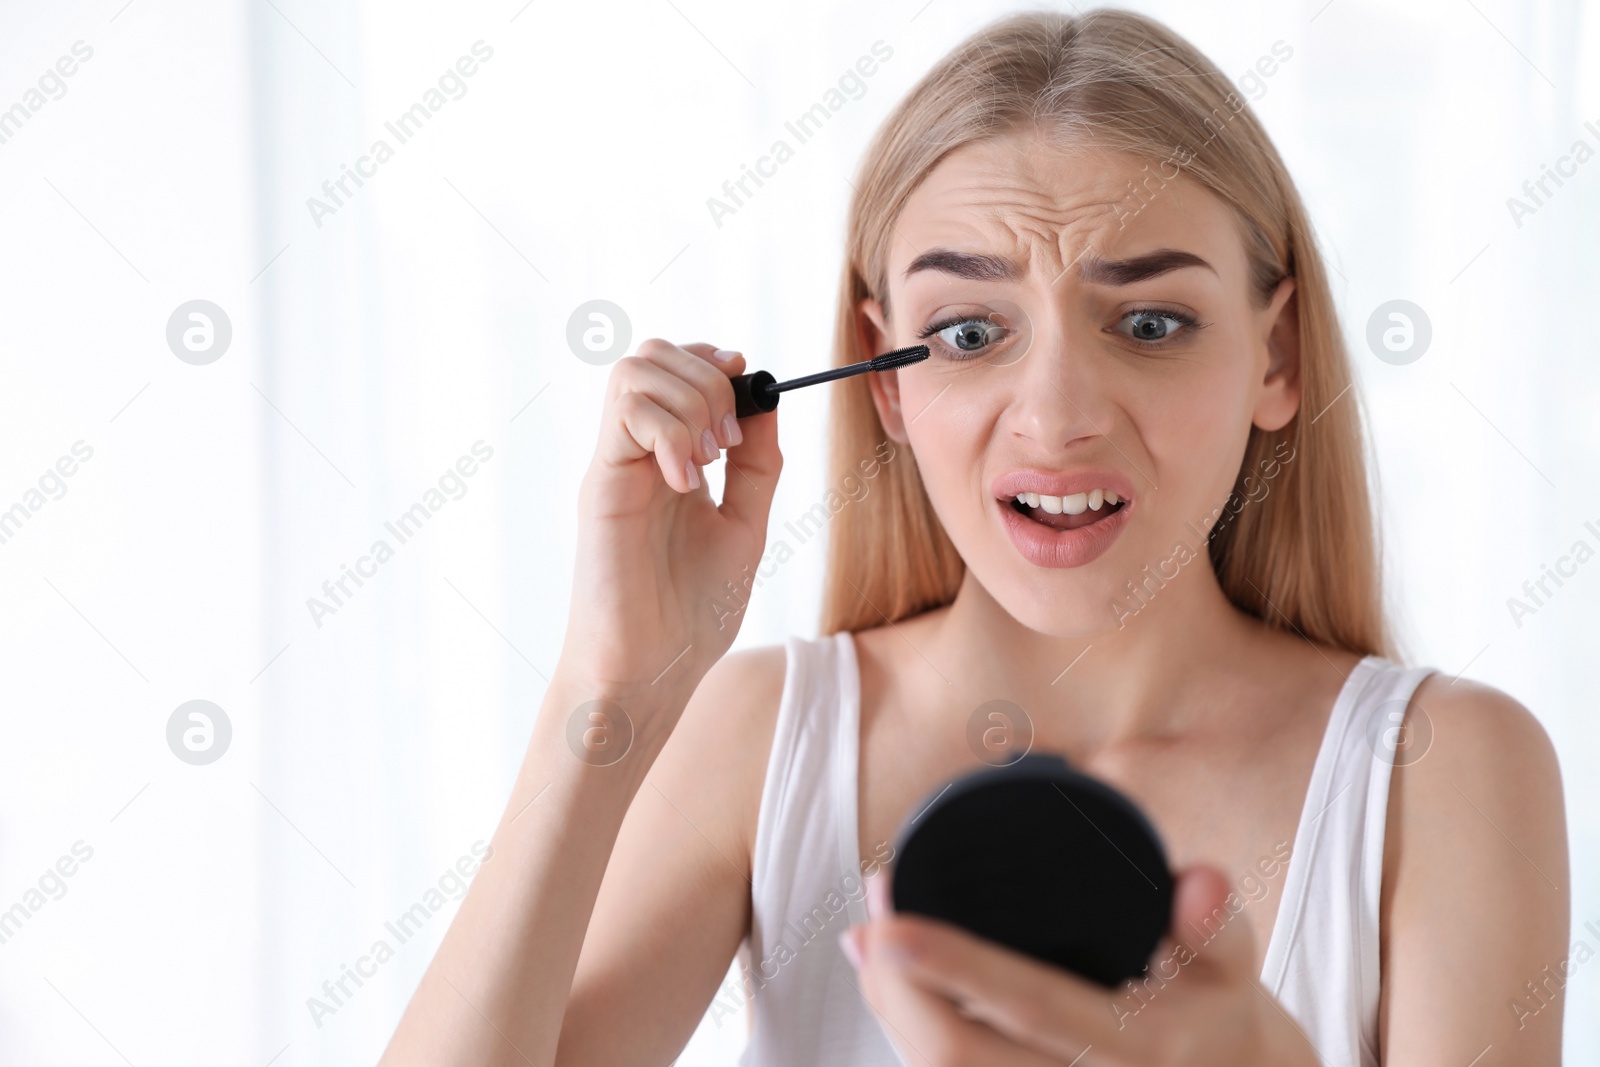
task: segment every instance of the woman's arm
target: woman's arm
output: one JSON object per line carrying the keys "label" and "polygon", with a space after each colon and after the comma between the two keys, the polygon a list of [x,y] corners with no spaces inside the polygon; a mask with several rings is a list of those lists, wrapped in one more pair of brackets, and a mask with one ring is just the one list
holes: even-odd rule
{"label": "woman's arm", "polygon": [[[491,841],[492,853],[478,873],[385,1052],[384,1064],[549,1066],[555,1062],[577,967],[609,862],[637,793],[647,791],[629,830],[629,848],[640,844],[640,826],[667,833],[659,801],[681,791],[707,716],[737,714],[713,685],[705,697],[690,701],[737,635],[740,615],[718,610],[727,586],[757,564],[781,464],[775,411],[736,422],[730,377],[743,371],[743,357],[705,345],[679,346],[651,339],[611,371],[595,456],[580,485],[578,546],[564,644],[509,801]],[[652,919],[690,919],[689,940],[667,938],[677,960],[638,959],[638,967],[687,984],[651,1002],[636,984],[607,1014],[592,1010],[595,981],[583,980],[584,1018],[566,1036],[587,1051],[590,1025],[647,1031],[634,1050],[655,1052],[679,1033],[707,974],[726,965],[733,924],[743,919],[733,879],[680,847],[648,879],[629,857],[617,868],[633,899],[609,895],[603,924],[632,909],[625,928],[638,932]],[[712,499],[697,470],[726,447],[729,471],[720,504]],[[647,776],[693,702],[691,740],[675,747],[652,782]],[[712,792],[738,788],[739,774],[701,765],[698,778]],[[702,812],[713,845],[739,828],[737,816],[721,825]],[[679,894],[712,893],[698,913]],[[596,958],[616,958],[616,942]],[[606,965],[602,986],[617,972]]]}
{"label": "woman's arm", "polygon": [[[565,741],[568,713],[593,697],[594,690],[557,673],[549,686],[509,803],[492,838],[491,849],[411,1001],[381,1061],[383,1065],[518,1064],[546,1067],[553,1063],[569,989],[596,896],[623,819],[662,743],[655,737],[636,737],[627,756],[613,766],[597,766],[574,758]],[[664,685],[657,694],[613,691],[609,698],[633,709],[643,698],[656,701],[656,715],[681,711],[683,697],[674,686]]]}
{"label": "woman's arm", "polygon": [[1416,738],[1431,724],[1432,740],[1422,758],[1394,769],[1386,834],[1380,928],[1383,979],[1379,1026],[1382,1062],[1390,1067],[1553,1067],[1561,1062],[1563,992],[1570,913],[1568,850],[1560,770],[1552,744],[1538,721],[1520,704],[1495,689],[1433,675],[1418,688],[1405,724]]}
{"label": "woman's arm", "polygon": [[[474,882],[491,888],[463,908],[425,978],[414,1007],[386,1062],[449,1062],[461,1055],[474,1062],[575,1066],[667,1063],[683,1048],[716,992],[748,924],[751,843],[785,663],[781,647],[730,654],[708,671],[639,787],[630,764],[645,766],[646,753],[634,749],[614,766],[593,768],[568,787],[568,801],[552,805],[554,786],[529,804],[534,791],[520,788],[495,834],[492,857]],[[563,1004],[540,1029],[532,1014],[540,1004]],[[539,751],[533,745],[520,782],[533,781]],[[564,959],[581,948],[569,992],[560,978],[573,972]],[[397,1055],[403,1036],[422,1040],[404,1060]],[[633,797],[619,828],[614,817],[623,794]],[[553,1059],[540,1036],[560,1033]],[[440,996],[428,1001],[422,994],[431,982]]]}
{"label": "woman's arm", "polygon": [[707,674],[625,819],[591,918],[568,1002],[556,1061],[559,1067],[603,1067],[668,1063],[680,1052],[716,996],[718,1025],[745,1033],[749,1009],[742,992],[716,993],[750,921],[753,838],[786,665],[783,647],[768,647],[728,654]]}

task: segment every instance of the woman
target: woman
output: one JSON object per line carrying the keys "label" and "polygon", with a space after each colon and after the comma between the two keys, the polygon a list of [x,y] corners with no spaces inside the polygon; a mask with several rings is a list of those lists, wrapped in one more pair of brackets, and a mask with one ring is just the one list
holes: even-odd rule
{"label": "woman", "polygon": [[[1563,803],[1555,754],[1536,719],[1503,693],[1397,662],[1383,615],[1358,405],[1322,265],[1302,203],[1269,139],[1217,69],[1184,40],[1144,16],[1100,11],[1012,17],[980,32],[927,75],[878,132],[854,188],[835,363],[926,342],[931,358],[895,372],[854,377],[834,389],[833,484],[853,491],[830,505],[824,637],[729,655],[781,468],[776,413],[735,421],[729,379],[747,368],[738,352],[651,340],[612,371],[598,447],[580,491],[580,544],[566,641],[493,848],[390,1044],[387,1063],[663,1064],[676,1056],[710,1005],[720,1021],[751,1012],[750,1064],[1446,1065],[1559,1063],[1560,991],[1539,981],[1563,955],[1569,908]],[[995,759],[968,731],[999,700],[1017,708],[1010,747],[1056,752],[1132,796],[1159,829],[1178,879],[1172,929],[1142,981],[1113,991],[882,903],[895,829],[932,787]],[[728,469],[719,507],[698,474],[726,448]],[[737,950],[743,980],[718,989]]]}

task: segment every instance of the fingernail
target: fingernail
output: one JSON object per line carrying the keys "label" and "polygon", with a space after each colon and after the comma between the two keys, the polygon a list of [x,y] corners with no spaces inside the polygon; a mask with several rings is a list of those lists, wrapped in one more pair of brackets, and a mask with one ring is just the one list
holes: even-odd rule
{"label": "fingernail", "polygon": [[735,350],[729,350],[718,348],[712,354],[714,359],[720,362],[727,362],[742,354]]}
{"label": "fingernail", "polygon": [[714,436],[708,428],[702,430],[701,439],[702,450],[710,460],[714,460],[719,457],[720,452]]}
{"label": "fingernail", "polygon": [[700,487],[700,479],[696,465],[691,459],[686,462],[686,476],[690,489],[694,489]]}
{"label": "fingernail", "polygon": [[869,884],[867,898],[869,917],[875,919],[886,915],[892,912],[892,906],[889,899],[887,882],[881,871]]}
{"label": "fingernail", "polygon": [[722,425],[725,439],[729,442],[730,447],[739,445],[742,441],[742,431],[739,426],[737,418],[733,412],[728,412],[724,417]]}
{"label": "fingernail", "polygon": [[856,942],[857,927],[851,927],[840,933],[839,942],[842,951],[854,968],[859,970],[861,961],[859,949]]}

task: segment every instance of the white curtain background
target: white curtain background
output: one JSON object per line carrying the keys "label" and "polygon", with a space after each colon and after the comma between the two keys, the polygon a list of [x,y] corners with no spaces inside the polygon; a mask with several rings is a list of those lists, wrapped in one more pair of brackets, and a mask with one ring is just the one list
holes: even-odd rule
{"label": "white curtain background", "polygon": [[[347,1064],[375,1060],[456,908],[456,865],[492,832],[561,642],[575,540],[574,494],[593,447],[607,369],[580,361],[565,340],[574,309],[599,298],[623,308],[633,334],[735,346],[783,377],[826,363],[850,177],[872,131],[911,84],[964,35],[1015,5],[948,1],[754,6],[717,0],[317,4],[304,0],[107,0],[0,7],[0,109],[25,104],[0,146],[6,225],[0,247],[0,510],[23,501],[29,515],[0,545],[0,908],[27,912],[0,945],[0,1062],[39,1064]],[[1540,716],[1562,755],[1573,856],[1573,942],[1600,920],[1600,788],[1596,784],[1600,562],[1585,563],[1533,614],[1514,620],[1506,602],[1583,539],[1600,548],[1600,352],[1588,313],[1600,278],[1600,160],[1587,160],[1518,225],[1506,203],[1581,140],[1600,151],[1600,17],[1577,2],[1144,3],[1240,79],[1279,43],[1292,54],[1247,90],[1307,199],[1329,259],[1374,439],[1391,598],[1410,658],[1504,688]],[[879,42],[893,53],[830,120],[720,225],[706,205]],[[815,633],[825,548],[817,538],[757,590],[739,645]],[[785,403],[775,530],[825,495],[822,392]],[[1431,322],[1431,347],[1405,366],[1382,362],[1365,343],[1368,317],[1394,298],[1415,302]],[[193,366],[168,347],[168,318],[193,299],[222,308],[233,336],[219,359]],[[193,766],[168,747],[168,720],[188,700],[213,701],[232,729],[222,757]],[[1566,1012],[1568,1062],[1600,1062],[1600,961],[1572,972]],[[731,1064],[744,1041],[745,1016],[701,1026],[680,1064]],[[395,953],[336,1004],[324,990],[382,938]],[[402,945],[386,928],[433,890],[445,901]],[[404,544],[386,530],[433,489],[444,503]],[[403,143],[387,128],[433,89],[443,102]],[[30,106],[28,94],[80,41],[93,52]],[[46,474],[80,442],[93,453],[56,482]],[[322,589],[359,564],[369,575],[332,599]],[[335,203],[322,186],[363,168]],[[360,564],[381,537],[394,556]],[[380,138],[393,154],[362,163]]]}

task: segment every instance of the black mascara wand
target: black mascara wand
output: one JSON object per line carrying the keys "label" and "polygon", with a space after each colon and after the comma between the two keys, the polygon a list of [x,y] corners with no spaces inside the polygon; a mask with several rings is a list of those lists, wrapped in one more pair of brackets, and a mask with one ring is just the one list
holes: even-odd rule
{"label": "black mascara wand", "polygon": [[840,379],[865,372],[889,370],[919,362],[931,354],[927,345],[918,345],[883,354],[868,360],[807,375],[779,383],[772,374],[764,370],[735,377],[731,381],[736,396],[736,414],[739,419],[775,410],[783,392],[798,388]]}

